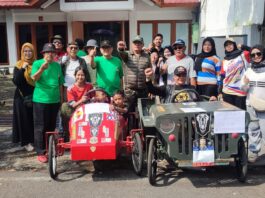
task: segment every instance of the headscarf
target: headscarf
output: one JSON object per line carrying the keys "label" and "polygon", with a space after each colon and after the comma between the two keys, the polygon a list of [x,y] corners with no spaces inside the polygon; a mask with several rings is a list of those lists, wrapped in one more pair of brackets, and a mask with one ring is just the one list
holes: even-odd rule
{"label": "headscarf", "polygon": [[[36,57],[35,51],[33,45],[30,43],[25,43],[22,45],[21,52],[21,57],[19,61],[17,62],[16,67],[19,69],[21,69],[24,63],[26,62],[28,63],[28,67],[26,67],[24,74],[25,80],[26,78],[27,83],[33,86],[34,86],[34,82],[31,77],[32,64],[34,61]],[[24,50],[26,47],[30,48],[32,52],[32,57],[30,59],[26,59],[26,57],[24,55]]]}
{"label": "headscarf", "polygon": [[254,50],[252,49],[258,49],[262,54],[262,58],[260,62],[259,63],[255,62],[251,59],[251,65],[252,69],[256,70],[256,69],[260,68],[265,67],[265,50],[262,45],[255,45],[251,48],[250,53]]}
{"label": "headscarf", "polygon": [[229,42],[233,44],[234,48],[234,50],[230,52],[229,52],[225,50],[225,55],[224,59],[226,60],[230,60],[235,58],[242,54],[242,50],[239,50],[237,47],[236,42],[235,42],[231,40],[227,41],[224,42],[224,47],[228,41]]}
{"label": "headscarf", "polygon": [[[195,67],[194,68],[197,73],[202,70],[202,63],[204,58],[210,57],[216,55],[216,50],[215,43],[212,37],[207,37],[203,40],[202,44],[202,48],[201,53],[197,55],[195,63]],[[203,50],[203,46],[207,41],[210,42],[211,46],[212,46],[212,50],[209,52],[204,52]]]}

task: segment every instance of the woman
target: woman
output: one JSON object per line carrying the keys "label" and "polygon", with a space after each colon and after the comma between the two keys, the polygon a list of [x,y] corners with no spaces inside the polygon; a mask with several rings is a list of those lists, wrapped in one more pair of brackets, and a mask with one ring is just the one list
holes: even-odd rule
{"label": "woman", "polygon": [[75,109],[84,103],[88,101],[88,97],[85,95],[89,90],[93,89],[93,85],[90,83],[86,82],[87,71],[82,67],[80,66],[76,68],[74,73],[75,79],[76,80],[74,84],[67,89],[67,102],[63,103],[61,108],[62,122],[64,131],[64,135],[63,135],[66,142],[69,141],[69,131],[68,126],[69,120],[71,116]]}
{"label": "woman", "polygon": [[[242,109],[246,109],[246,92],[240,89],[241,85],[241,79],[249,65],[249,53],[246,51],[242,51],[237,49],[237,45],[236,44],[232,39],[229,39],[224,42],[225,54],[224,60],[223,60],[221,68],[221,72],[223,87],[220,86],[219,93],[220,93],[219,97],[222,98],[223,96],[223,100]],[[221,89],[223,94],[221,96]]]}
{"label": "woman", "polygon": [[249,158],[249,162],[255,162],[258,157],[258,153],[260,152],[262,144],[262,140],[265,141],[265,53],[262,45],[255,45],[250,52],[251,61],[251,65],[244,74],[241,81],[241,89],[247,92],[247,110],[250,115],[251,119],[248,127],[249,141],[249,151],[250,149]]}
{"label": "woman", "polygon": [[[34,82],[30,76],[32,68],[32,64],[35,59],[35,53],[33,45],[29,43],[24,43],[21,49],[21,59],[17,63],[14,69],[13,78],[13,82],[16,86],[14,98],[13,111],[13,137],[12,139],[14,143],[20,142],[21,146],[24,146],[27,151],[32,151],[33,149],[34,136],[33,123],[33,110],[31,101],[34,88]],[[28,104],[25,103],[28,97]]]}
{"label": "woman", "polygon": [[221,63],[219,58],[216,54],[215,42],[214,41],[211,37],[208,37],[203,40],[201,53],[198,55],[195,61],[195,70],[197,74],[197,90],[200,95],[205,95],[210,97],[213,96],[217,97],[217,91],[218,87],[217,87],[220,83],[220,77]]}
{"label": "woman", "polygon": [[160,72],[159,82],[159,86],[166,85],[167,85],[167,73],[163,74],[162,73],[161,69],[164,64],[165,64],[166,60],[174,54],[174,52],[171,46],[165,46],[163,50],[163,57],[161,57],[159,58]]}
{"label": "woman", "polygon": [[159,72],[160,68],[159,65],[160,67],[159,62],[159,56],[158,52],[156,48],[151,48],[150,53],[150,60],[152,67],[154,75],[154,82],[153,82],[156,86],[159,82]]}

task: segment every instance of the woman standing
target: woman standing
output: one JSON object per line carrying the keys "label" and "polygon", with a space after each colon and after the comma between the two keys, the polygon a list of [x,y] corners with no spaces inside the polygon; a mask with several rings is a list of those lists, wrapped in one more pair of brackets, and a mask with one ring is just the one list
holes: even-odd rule
{"label": "woman standing", "polygon": [[13,82],[16,86],[14,98],[13,111],[13,137],[12,139],[14,143],[20,142],[21,146],[25,146],[26,151],[32,151],[33,149],[34,136],[33,123],[33,117],[32,96],[34,88],[34,83],[30,76],[32,67],[32,64],[35,59],[35,53],[33,45],[29,43],[25,43],[22,47],[21,52],[21,59],[17,63],[14,69]]}
{"label": "woman standing", "polygon": [[215,42],[214,41],[211,37],[208,37],[203,40],[201,53],[198,55],[195,61],[195,70],[197,74],[197,90],[200,95],[205,95],[210,97],[213,96],[217,97],[217,93],[218,87],[217,87],[220,83],[220,79],[221,62],[219,58],[216,54]]}
{"label": "woman standing", "polygon": [[250,149],[249,158],[249,162],[255,162],[261,149],[262,143],[265,139],[265,54],[263,48],[264,47],[260,45],[256,45],[250,50],[251,63],[251,67],[248,68],[243,77],[241,81],[241,89],[247,92],[247,110],[250,115],[251,120],[248,127],[249,141],[249,151]]}
{"label": "woman standing", "polygon": [[174,53],[174,52],[171,46],[170,45],[163,47],[163,56],[159,58],[160,71],[159,82],[159,86],[167,85],[167,73],[163,73],[162,70],[161,70],[167,59],[173,55]]}
{"label": "woman standing", "polygon": [[[223,100],[242,109],[246,109],[246,92],[240,89],[241,85],[241,80],[245,72],[249,65],[249,53],[246,51],[242,51],[237,49],[237,47],[236,42],[231,39],[229,39],[224,42],[225,54],[226,55],[222,63],[221,70],[221,74],[223,81],[222,94]],[[221,91],[218,92],[221,94]]]}

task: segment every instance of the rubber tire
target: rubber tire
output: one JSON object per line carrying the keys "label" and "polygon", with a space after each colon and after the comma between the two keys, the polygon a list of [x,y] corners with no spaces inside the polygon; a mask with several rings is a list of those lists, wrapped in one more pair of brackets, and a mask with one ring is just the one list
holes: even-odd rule
{"label": "rubber tire", "polygon": [[151,185],[155,185],[156,181],[157,167],[157,156],[156,152],[157,152],[155,144],[155,140],[156,139],[152,138],[149,143],[148,153],[147,166],[147,173],[149,182]]}
{"label": "rubber tire", "polygon": [[246,180],[248,167],[248,158],[246,149],[245,144],[242,138],[241,138],[238,143],[238,155],[236,161],[235,159],[236,165],[237,177],[238,181],[243,182],[247,181]]}
{"label": "rubber tire", "polygon": [[140,176],[142,172],[143,162],[143,148],[141,139],[139,133],[135,133],[132,139],[132,140],[134,143],[132,149],[132,160],[134,171],[136,174],[136,175]]}
{"label": "rubber tire", "polygon": [[55,139],[54,135],[50,135],[49,137],[48,154],[48,164],[50,177],[53,179],[56,179],[58,174],[57,171],[57,157],[56,148]]}

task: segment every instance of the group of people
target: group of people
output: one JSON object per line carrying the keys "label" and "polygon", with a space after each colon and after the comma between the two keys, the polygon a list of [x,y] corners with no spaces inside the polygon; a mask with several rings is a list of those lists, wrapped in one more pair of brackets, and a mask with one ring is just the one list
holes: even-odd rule
{"label": "group of people", "polygon": [[[21,51],[21,58],[15,67],[13,81],[17,88],[15,92],[14,103],[13,130],[13,142],[19,142],[28,150],[35,148],[40,162],[48,162],[45,153],[45,131],[54,131],[56,123],[60,123],[59,109],[62,103],[62,118],[67,110],[71,113],[74,109],[89,100],[103,102],[112,97],[111,108],[121,113],[135,110],[137,99],[147,97],[151,94],[160,96],[165,103],[175,101],[171,98],[174,92],[186,88],[194,89],[201,95],[208,96],[210,100],[223,100],[249,112],[252,118],[249,127],[249,149],[252,156],[251,161],[255,161],[261,148],[262,143],[265,139],[265,95],[263,91],[265,84],[265,55],[262,46],[256,45],[251,48],[242,45],[238,46],[234,40],[228,38],[224,43],[225,56],[222,61],[216,54],[214,38],[208,37],[203,40],[201,52],[194,59],[185,54],[186,44],[182,39],[178,39],[170,46],[162,47],[163,41],[163,34],[156,34],[151,45],[145,49],[143,38],[138,35],[132,41],[130,51],[126,51],[126,45],[125,41],[118,41],[116,50],[110,41],[106,40],[102,41],[99,47],[95,39],[90,39],[84,47],[80,45],[80,39],[70,42],[65,53],[63,49],[63,38],[59,35],[55,35],[50,42],[44,45],[42,50],[43,58],[36,61],[36,53],[33,46],[28,42],[23,45]],[[92,100],[86,93],[94,87],[99,88]],[[100,49],[101,56],[97,56],[97,48]],[[33,104],[27,103],[32,98]]]}

